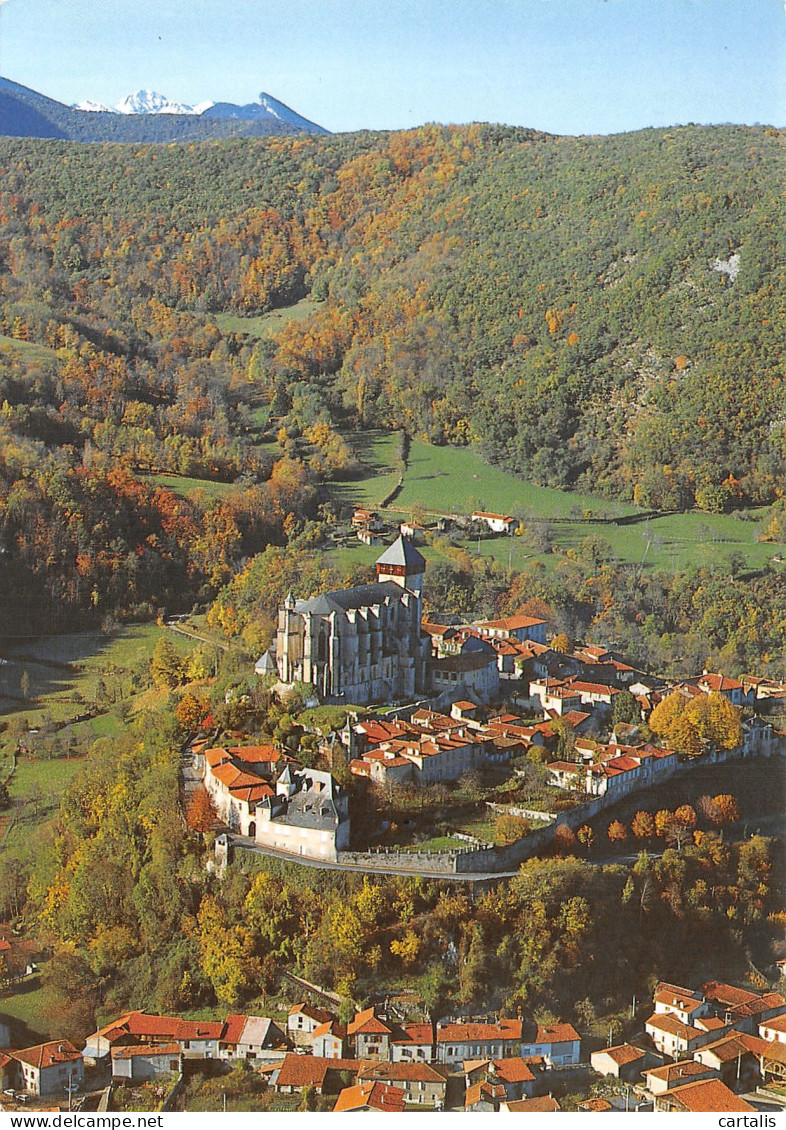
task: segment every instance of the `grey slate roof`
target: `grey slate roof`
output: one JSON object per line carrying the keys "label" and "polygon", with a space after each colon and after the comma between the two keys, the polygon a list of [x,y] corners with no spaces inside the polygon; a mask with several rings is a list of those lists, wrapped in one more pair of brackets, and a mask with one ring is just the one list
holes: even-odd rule
{"label": "grey slate roof", "polygon": [[400,535],[396,540],[377,560],[376,565],[389,565],[406,566],[408,571],[418,573],[424,572],[426,565],[425,559],[409,540]]}
{"label": "grey slate roof", "polygon": [[308,613],[326,616],[334,612],[343,612],[382,603],[388,598],[400,599],[403,589],[392,580],[378,583],[356,586],[352,588],[320,595],[310,599],[296,602],[294,610],[298,613]]}

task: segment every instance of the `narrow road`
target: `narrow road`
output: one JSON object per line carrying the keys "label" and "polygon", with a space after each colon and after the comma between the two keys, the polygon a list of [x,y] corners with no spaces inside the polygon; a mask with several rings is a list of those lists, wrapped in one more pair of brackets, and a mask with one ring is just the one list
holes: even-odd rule
{"label": "narrow road", "polygon": [[218,641],[195,633],[184,628],[175,622],[170,620],[165,622],[165,626],[172,631],[207,644],[221,649],[225,651],[229,651],[229,646]]}

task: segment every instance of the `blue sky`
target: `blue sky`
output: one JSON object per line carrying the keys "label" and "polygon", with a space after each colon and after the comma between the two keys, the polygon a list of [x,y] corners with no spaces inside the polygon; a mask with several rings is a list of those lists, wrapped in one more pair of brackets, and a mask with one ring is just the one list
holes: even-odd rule
{"label": "blue sky", "polygon": [[689,122],[786,123],[786,26],[782,0],[191,0],[0,0],[0,74],[67,103],[89,98],[111,104],[145,86],[181,101],[253,101],[263,89],[332,131],[406,128],[428,122],[496,121],[562,133],[604,133]]}

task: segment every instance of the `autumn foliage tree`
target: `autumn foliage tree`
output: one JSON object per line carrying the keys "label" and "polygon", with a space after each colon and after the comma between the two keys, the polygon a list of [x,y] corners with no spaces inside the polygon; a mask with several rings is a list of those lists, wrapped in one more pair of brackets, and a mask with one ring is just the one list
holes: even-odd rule
{"label": "autumn foliage tree", "polygon": [[506,812],[498,814],[494,823],[494,839],[496,843],[505,845],[510,844],[521,838],[530,831],[531,826],[528,820],[513,813]]}
{"label": "autumn foliage tree", "polygon": [[217,818],[217,814],[210,797],[204,787],[200,786],[194,793],[189,804],[186,816],[187,825],[193,831],[203,833],[211,830]]}
{"label": "autumn foliage tree", "polygon": [[636,839],[647,839],[652,838],[655,834],[655,823],[652,813],[643,810],[635,812],[631,825],[631,832]]}
{"label": "autumn foliage tree", "polygon": [[715,826],[720,827],[727,823],[734,823],[740,819],[740,813],[738,804],[736,798],[731,794],[719,794],[712,798],[710,813],[710,820]]}
{"label": "autumn foliage tree", "polygon": [[621,821],[615,820],[610,823],[607,832],[608,839],[613,844],[621,844],[627,841],[628,835],[626,827]]}
{"label": "autumn foliage tree", "polygon": [[182,697],[174,710],[179,725],[185,731],[190,731],[198,729],[210,712],[210,704],[204,697],[196,695],[187,691]]}

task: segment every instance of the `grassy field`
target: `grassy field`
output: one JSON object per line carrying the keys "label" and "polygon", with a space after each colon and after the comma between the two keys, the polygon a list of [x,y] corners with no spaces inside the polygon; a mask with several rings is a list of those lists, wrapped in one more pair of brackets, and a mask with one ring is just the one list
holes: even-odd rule
{"label": "grassy field", "polygon": [[398,434],[376,430],[346,436],[363,468],[363,476],[357,479],[339,480],[330,484],[330,491],[340,502],[354,506],[379,506],[383,499],[391,492],[398,482],[397,455],[399,444]]}
{"label": "grassy field", "polygon": [[227,313],[210,314],[210,320],[215,323],[223,334],[245,334],[253,338],[269,337],[273,335],[290,322],[302,320],[319,310],[321,304],[307,297],[291,306],[271,311],[260,316],[244,316]]}
{"label": "grassy field", "polygon": [[20,1022],[26,1027],[27,1032],[21,1035],[30,1040],[54,1038],[58,1033],[58,1022],[53,1008],[55,1001],[53,993],[42,985],[40,975],[35,975],[26,979],[19,985],[14,987],[14,991],[6,995],[0,994],[0,1012]]}
{"label": "grassy field", "polygon": [[[7,661],[0,691],[0,713],[8,722],[16,715],[22,715],[32,728],[47,720],[61,722],[83,712],[85,703],[94,701],[99,680],[103,680],[110,695],[129,695],[133,690],[132,679],[147,663],[158,640],[165,635],[181,654],[187,654],[194,645],[189,639],[154,624],[127,626],[110,635],[95,631],[36,639],[5,648],[2,654]],[[21,698],[20,689],[24,672],[28,678],[30,686],[27,702]],[[0,751],[5,743],[0,737]]]}
{"label": "grassy field", "polygon": [[182,497],[186,497],[198,491],[204,493],[208,498],[219,500],[223,498],[234,489],[234,484],[171,474],[149,474],[141,477],[155,485],[164,487]]}
{"label": "grassy field", "polygon": [[0,334],[0,354],[16,355],[26,361],[39,362],[51,361],[56,355],[55,351],[45,346],[36,343],[23,341],[9,336]]}
{"label": "grassy field", "polygon": [[[35,855],[50,834],[47,822],[57,812],[62,794],[75,774],[81,770],[86,752],[95,738],[118,736],[124,729],[123,717],[144,706],[148,696],[162,692],[146,689],[148,662],[157,641],[165,636],[182,656],[192,651],[196,642],[155,625],[135,625],[120,630],[112,636],[90,632],[31,640],[5,650],[3,696],[0,700],[0,719],[5,726],[0,734],[0,776],[6,779],[13,765],[13,752],[19,739],[31,752],[19,755],[16,768],[8,783],[12,806],[0,823],[0,858],[4,848],[23,857]],[[110,697],[118,700],[101,704],[102,712],[74,723],[70,720],[93,711],[100,679]],[[25,702],[19,693],[24,675],[29,682],[28,698]]]}
{"label": "grassy field", "polygon": [[[674,570],[725,558],[734,553],[741,554],[748,568],[760,568],[774,559],[786,556],[786,546],[757,541],[764,510],[749,512],[749,520],[727,515],[714,515],[696,512],[649,518],[630,504],[536,486],[483,462],[479,454],[471,448],[442,448],[413,440],[401,490],[385,514],[392,524],[411,513],[468,515],[474,508],[513,514],[531,526],[546,531],[557,551],[579,550],[585,538],[601,539],[608,544],[611,559],[648,568]],[[362,477],[333,484],[330,491],[344,504],[377,506],[397,483],[396,457],[397,435],[375,431],[349,437],[366,472]],[[560,561],[560,554],[536,552],[524,537],[500,537],[471,543],[468,548],[518,570],[537,560],[552,568]],[[340,569],[349,569],[355,564],[372,564],[380,552],[358,544],[332,552],[331,557]],[[641,514],[641,520],[619,525],[616,520]],[[426,559],[434,552],[426,548]]]}

